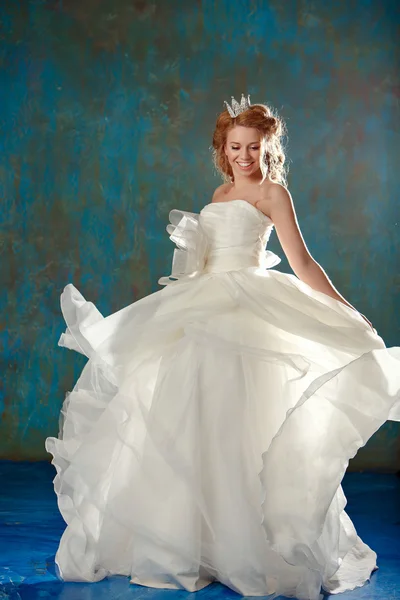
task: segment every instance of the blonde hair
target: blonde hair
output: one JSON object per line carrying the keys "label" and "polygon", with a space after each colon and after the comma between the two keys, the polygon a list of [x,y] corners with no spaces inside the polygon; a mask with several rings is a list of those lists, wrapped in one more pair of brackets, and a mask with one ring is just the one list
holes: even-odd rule
{"label": "blonde hair", "polygon": [[276,114],[272,108],[264,104],[254,104],[234,118],[230,116],[228,110],[224,110],[217,119],[212,142],[214,166],[226,182],[233,182],[233,171],[224,150],[228,132],[236,126],[252,127],[258,130],[261,144],[260,167],[264,181],[268,174],[271,180],[287,187],[286,177],[287,173],[282,137],[286,135],[286,128],[282,119]]}

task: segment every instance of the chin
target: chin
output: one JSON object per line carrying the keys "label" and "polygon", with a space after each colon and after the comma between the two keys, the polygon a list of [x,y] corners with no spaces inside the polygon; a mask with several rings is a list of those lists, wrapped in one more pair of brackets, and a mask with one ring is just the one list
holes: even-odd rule
{"label": "chin", "polygon": [[240,169],[233,169],[233,173],[237,175],[240,175],[246,177],[246,176],[248,177],[254,175],[254,174],[257,170],[258,169],[254,168],[248,171],[243,171]]}

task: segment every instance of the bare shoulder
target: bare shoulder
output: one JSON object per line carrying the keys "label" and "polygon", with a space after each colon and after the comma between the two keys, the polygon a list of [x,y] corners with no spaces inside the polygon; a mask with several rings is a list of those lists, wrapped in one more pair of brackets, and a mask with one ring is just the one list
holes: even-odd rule
{"label": "bare shoulder", "polygon": [[270,181],[265,181],[261,186],[260,197],[255,203],[256,207],[263,212],[273,220],[274,220],[274,213],[281,212],[284,208],[292,205],[292,199],[289,190],[283,185],[279,183]]}
{"label": "bare shoulder", "polygon": [[212,197],[211,203],[212,202],[218,202],[222,196],[226,194],[230,185],[231,184],[225,183],[216,188]]}
{"label": "bare shoulder", "polygon": [[279,202],[282,203],[286,203],[291,201],[291,195],[288,189],[283,185],[279,183],[275,182],[268,182],[268,186],[266,188],[266,193],[269,200],[275,203]]}

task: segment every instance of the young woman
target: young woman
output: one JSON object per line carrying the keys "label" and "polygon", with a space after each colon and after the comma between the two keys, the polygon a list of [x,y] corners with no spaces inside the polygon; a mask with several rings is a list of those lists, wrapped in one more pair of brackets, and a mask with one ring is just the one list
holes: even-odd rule
{"label": "young woman", "polygon": [[[234,101],[218,118],[213,140],[215,164],[226,180],[199,214],[173,208],[167,230],[176,246],[171,276],[159,279],[165,287],[105,318],[69,283],[60,298],[67,327],[58,344],[84,353],[89,359],[75,387],[64,402],[59,437],[45,440],[57,471],[54,483],[61,512],[67,524],[55,557],[62,580],[96,582],[110,574],[127,575],[134,584],[196,591],[217,580],[242,595],[283,595],[301,600],[317,600],[322,590],[337,593],[363,585],[376,567],[376,554],[360,538],[344,509],[346,502],[341,483],[349,460],[387,419],[400,420],[400,348],[387,348],[370,323],[337,292],[324,271],[310,256],[299,229],[284,175],[284,157],[281,146],[282,124],[266,105],[253,105],[243,96],[240,104]],[[265,248],[273,226],[296,276],[272,269],[281,259]]]}

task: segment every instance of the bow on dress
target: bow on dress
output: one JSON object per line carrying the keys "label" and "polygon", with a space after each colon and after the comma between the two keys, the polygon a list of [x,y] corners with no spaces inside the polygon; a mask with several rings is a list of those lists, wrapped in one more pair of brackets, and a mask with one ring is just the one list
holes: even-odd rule
{"label": "bow on dress", "polygon": [[166,277],[162,277],[157,281],[161,285],[167,285],[186,276],[190,275],[194,277],[201,273],[205,266],[208,247],[208,240],[204,231],[199,222],[199,216],[198,214],[177,209],[172,209],[169,214],[170,224],[167,225],[166,230],[170,235],[170,239],[175,243],[177,247],[174,251],[172,262],[171,274]]}
{"label": "bow on dress", "polygon": [[[175,243],[177,247],[174,251],[172,262],[171,274],[166,277],[162,277],[157,281],[161,285],[167,285],[184,277],[189,276],[195,278],[203,272],[207,261],[207,255],[209,247],[209,243],[207,235],[199,222],[199,214],[177,209],[172,209],[169,214],[170,223],[167,225],[166,229],[169,234],[170,239]],[[261,253],[260,260],[260,267],[267,269],[272,267],[281,262],[281,258],[269,250],[265,250]]]}

